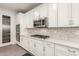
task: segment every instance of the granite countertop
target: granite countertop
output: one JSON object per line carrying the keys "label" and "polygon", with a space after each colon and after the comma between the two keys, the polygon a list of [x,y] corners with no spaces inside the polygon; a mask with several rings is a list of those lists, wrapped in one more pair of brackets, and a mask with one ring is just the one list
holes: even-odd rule
{"label": "granite countertop", "polygon": [[48,42],[57,44],[66,46],[75,48],[79,49],[79,43],[78,42],[74,42],[66,40],[56,39],[51,38],[53,37],[49,37],[44,40],[43,41],[43,37],[41,40],[40,36],[36,35],[35,37],[30,35],[31,36],[21,35],[23,37],[27,37],[25,38],[29,37],[27,38],[37,39],[35,40],[39,39],[37,40]]}
{"label": "granite countertop", "polygon": [[74,42],[63,40],[57,39],[59,40],[55,39],[47,39],[49,40],[45,40],[45,41],[53,43],[62,45],[75,48],[79,49],[79,43],[75,42]]}

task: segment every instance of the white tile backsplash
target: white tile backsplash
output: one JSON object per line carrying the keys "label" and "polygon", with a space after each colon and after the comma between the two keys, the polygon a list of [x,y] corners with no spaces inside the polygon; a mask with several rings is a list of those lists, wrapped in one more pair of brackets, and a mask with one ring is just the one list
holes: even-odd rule
{"label": "white tile backsplash", "polygon": [[79,28],[40,28],[42,29],[38,28],[33,28],[35,29],[27,29],[28,33],[28,35],[38,34],[43,35],[48,35],[53,39],[61,40],[65,40],[75,42],[79,42]]}

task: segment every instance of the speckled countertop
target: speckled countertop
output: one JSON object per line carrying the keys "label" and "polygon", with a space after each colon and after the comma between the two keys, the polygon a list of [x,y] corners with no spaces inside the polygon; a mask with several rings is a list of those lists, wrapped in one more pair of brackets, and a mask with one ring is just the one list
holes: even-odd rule
{"label": "speckled countertop", "polygon": [[37,39],[41,41],[44,41],[57,44],[66,46],[79,49],[79,43],[77,42],[70,41],[58,39],[54,39],[50,37],[50,38],[44,40],[39,38],[29,36],[21,35],[23,37],[35,39]]}

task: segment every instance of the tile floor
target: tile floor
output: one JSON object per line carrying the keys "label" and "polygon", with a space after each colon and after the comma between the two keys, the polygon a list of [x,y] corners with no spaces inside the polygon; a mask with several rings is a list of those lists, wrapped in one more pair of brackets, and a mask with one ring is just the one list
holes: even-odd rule
{"label": "tile floor", "polygon": [[27,53],[27,51],[26,51],[22,48],[19,46],[15,44],[16,45],[10,45],[2,47],[0,47],[0,56],[21,56]]}

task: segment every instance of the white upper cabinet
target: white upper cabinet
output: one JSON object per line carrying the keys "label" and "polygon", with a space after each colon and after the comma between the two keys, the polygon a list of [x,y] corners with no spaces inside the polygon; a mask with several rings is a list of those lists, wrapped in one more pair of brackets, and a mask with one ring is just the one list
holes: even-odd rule
{"label": "white upper cabinet", "polygon": [[[25,14],[24,16],[22,13],[17,14],[19,15],[17,17],[18,21],[17,19],[17,24],[22,23],[24,28],[33,28],[33,20],[39,20],[39,18],[42,18],[47,17],[48,21],[47,22],[48,27],[68,27],[79,26],[79,19],[78,21],[79,17],[79,14],[78,16],[79,12],[78,13],[79,9],[78,6],[79,8],[79,4],[75,3],[74,4],[72,3],[73,4],[69,3],[57,3],[59,4],[53,3],[48,4],[50,3],[47,4],[47,3],[44,4],[42,4],[33,9],[26,13]],[[23,19],[22,20],[22,21],[19,20]]]}
{"label": "white upper cabinet", "polygon": [[34,20],[38,20],[40,16],[39,7],[39,6],[33,9],[34,10],[33,14],[34,16]]}
{"label": "white upper cabinet", "polygon": [[43,4],[39,6],[39,10],[40,16],[41,18],[48,17],[47,15],[48,13],[48,4]]}
{"label": "white upper cabinet", "polygon": [[72,3],[72,19],[74,23],[74,26],[79,26],[79,4],[77,3]]}
{"label": "white upper cabinet", "polygon": [[57,8],[58,12],[57,15],[58,13],[58,20],[57,18],[58,22],[57,20],[58,24],[58,27],[68,27],[74,24],[73,23],[71,16],[72,12],[71,14],[72,10],[71,12],[71,4],[69,3],[59,3],[58,6],[58,10]]}
{"label": "white upper cabinet", "polygon": [[39,20],[37,19],[47,17],[48,8],[48,4],[42,4],[38,6],[39,7],[34,8],[34,14],[35,20]]}
{"label": "white upper cabinet", "polygon": [[34,56],[36,52],[35,49],[36,45],[35,44],[35,40],[30,38],[29,39],[29,46],[28,44],[29,48],[27,51],[31,52]]}
{"label": "white upper cabinet", "polygon": [[57,4],[49,4],[48,7],[48,15],[47,13],[48,17],[48,27],[57,27]]}
{"label": "white upper cabinet", "polygon": [[25,21],[24,21],[26,25],[26,28],[33,28],[33,23],[34,15],[34,11],[32,10],[28,12],[25,14]]}
{"label": "white upper cabinet", "polygon": [[24,15],[26,15],[22,13],[18,13],[17,16],[17,24],[20,24],[20,34],[23,34],[23,30],[25,26],[24,23],[24,18],[25,20]]}
{"label": "white upper cabinet", "polygon": [[23,13],[18,13],[17,16],[17,24],[20,24],[23,18]]}
{"label": "white upper cabinet", "polygon": [[17,18],[17,20],[16,24],[20,24],[20,19],[19,21],[20,17],[18,12],[17,16],[16,20]]}

